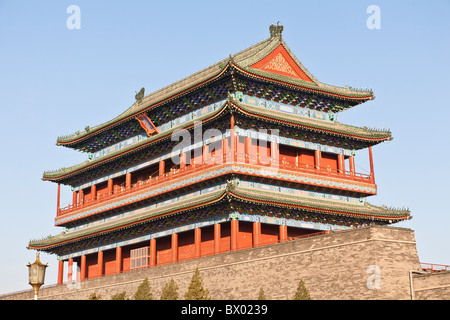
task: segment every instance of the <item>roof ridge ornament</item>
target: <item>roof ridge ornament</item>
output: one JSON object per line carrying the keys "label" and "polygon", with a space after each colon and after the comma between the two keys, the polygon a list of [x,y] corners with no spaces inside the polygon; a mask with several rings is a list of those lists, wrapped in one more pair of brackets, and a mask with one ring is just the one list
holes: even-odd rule
{"label": "roof ridge ornament", "polygon": [[142,87],[139,92],[140,93],[136,92],[134,93],[136,93],[135,98],[137,103],[140,104],[142,101],[144,97],[145,93],[145,89],[146,88]]}
{"label": "roof ridge ornament", "polygon": [[270,25],[269,29],[270,33],[270,37],[277,37],[281,38],[282,36],[282,32],[284,28],[282,24],[281,26],[278,21],[276,25]]}

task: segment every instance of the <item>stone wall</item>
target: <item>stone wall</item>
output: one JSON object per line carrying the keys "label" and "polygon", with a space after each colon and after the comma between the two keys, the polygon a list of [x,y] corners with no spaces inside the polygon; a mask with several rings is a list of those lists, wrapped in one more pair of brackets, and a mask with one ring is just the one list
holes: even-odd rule
{"label": "stone wall", "polygon": [[441,299],[446,300],[450,299],[450,271],[445,272],[438,272],[423,274],[414,274],[412,278],[413,280],[413,288],[414,294],[413,298],[417,300],[431,300]]}
{"label": "stone wall", "polygon": [[[94,292],[101,295],[103,299],[110,299],[112,295],[124,291],[131,297],[145,277],[148,277],[155,297],[159,299],[163,285],[173,278],[179,287],[180,298],[183,299],[195,268],[198,266],[205,285],[213,299],[256,299],[260,288],[263,288],[268,299],[292,299],[300,279],[304,281],[313,299],[411,299],[410,284],[410,270],[421,270],[413,231],[409,229],[373,226],[369,227],[337,232],[218,255],[206,257],[100,278],[88,280],[70,286],[64,285],[42,288],[39,295],[39,299],[86,299]],[[0,297],[4,299],[32,299],[32,291]],[[425,294],[421,280],[417,279],[414,284],[423,293],[418,293],[417,298]]]}

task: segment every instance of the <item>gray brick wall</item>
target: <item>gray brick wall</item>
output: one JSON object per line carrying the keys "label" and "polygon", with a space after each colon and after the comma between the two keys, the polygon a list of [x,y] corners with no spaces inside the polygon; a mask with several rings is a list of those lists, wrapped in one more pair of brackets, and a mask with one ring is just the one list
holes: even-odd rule
{"label": "gray brick wall", "polygon": [[[256,299],[260,288],[263,288],[268,299],[292,299],[299,280],[303,279],[313,299],[411,299],[409,270],[421,270],[413,231],[409,229],[373,226],[311,237],[271,245],[150,268],[81,282],[78,287],[64,285],[41,288],[39,299],[87,299],[91,293],[95,292],[106,299],[119,292],[126,291],[128,296],[132,296],[144,278],[148,277],[155,297],[159,299],[163,285],[173,277],[179,287],[180,298],[183,299],[193,273],[197,266],[213,299]],[[5,299],[32,299],[32,291],[1,297]]]}

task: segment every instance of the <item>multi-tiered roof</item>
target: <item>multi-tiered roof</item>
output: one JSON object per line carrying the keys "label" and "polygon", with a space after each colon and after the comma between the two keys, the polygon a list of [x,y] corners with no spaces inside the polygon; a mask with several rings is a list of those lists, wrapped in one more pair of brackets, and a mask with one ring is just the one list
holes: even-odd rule
{"label": "multi-tiered roof", "polygon": [[[161,176],[157,164],[168,160],[177,142],[172,141],[172,134],[181,128],[193,132],[197,122],[201,121],[203,129],[214,128],[222,133],[221,139],[230,139],[229,128],[233,129],[236,136],[249,137],[252,130],[266,129],[270,131],[263,139],[274,142],[273,129],[279,130],[278,142],[288,148],[303,148],[310,151],[319,150],[348,159],[355,155],[355,151],[373,146],[392,139],[390,131],[361,128],[337,122],[335,114],[375,98],[371,91],[333,86],[318,81],[293,54],[282,38],[283,26],[271,26],[269,38],[184,79],[140,99],[122,114],[109,121],[75,134],[58,138],[56,144],[88,153],[90,160],[74,166],[44,173],[43,179],[72,187],[77,192],[129,173],[139,173],[146,167],[145,178],[134,180],[133,187],[115,195],[107,195],[100,201],[59,209],[55,225],[68,227],[71,231],[46,239],[30,242],[29,248],[51,252],[64,256],[90,248],[105,246],[140,237],[196,222],[206,222],[233,214],[244,220],[273,218],[319,230],[359,226],[368,223],[388,224],[410,218],[409,211],[374,206],[362,201],[364,197],[376,194],[376,186],[372,176],[359,174],[351,170],[312,167],[298,162],[280,161],[276,169],[263,167],[260,162],[239,161],[233,156],[231,162],[200,166],[175,166],[173,171]],[[151,135],[140,119],[145,119],[152,128]],[[253,154],[245,152],[246,160]],[[202,147],[210,142],[203,141]]]}

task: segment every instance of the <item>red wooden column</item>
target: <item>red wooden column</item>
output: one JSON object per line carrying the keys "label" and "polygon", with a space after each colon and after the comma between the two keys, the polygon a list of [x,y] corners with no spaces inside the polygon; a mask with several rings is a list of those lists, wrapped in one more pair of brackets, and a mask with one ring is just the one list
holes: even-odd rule
{"label": "red wooden column", "polygon": [[370,168],[370,174],[371,182],[374,183],[375,183],[374,172],[373,158],[372,151],[372,146],[369,146],[369,152]]}
{"label": "red wooden column", "polygon": [[228,142],[228,138],[224,138],[222,141],[222,144],[223,156],[221,164],[224,163],[229,163],[228,158],[229,160],[229,154],[230,150]]}
{"label": "red wooden column", "polygon": [[338,154],[338,173],[343,174],[345,173],[345,162],[344,155],[342,154]]}
{"label": "red wooden column", "polygon": [[61,187],[60,183],[58,183],[57,192],[57,214],[59,213],[60,209],[60,193]]}
{"label": "red wooden column", "polygon": [[113,179],[108,179],[108,183],[107,188],[108,195],[111,195],[113,192]]}
{"label": "red wooden column", "polygon": [[96,195],[96,186],[94,183],[91,187],[91,199],[92,201],[96,199],[97,198]]}
{"label": "red wooden column", "polygon": [[355,176],[355,163],[354,156],[350,156],[349,159],[349,164],[351,175],[351,176]]}
{"label": "red wooden column", "polygon": [[73,264],[73,258],[69,258],[68,261],[68,277],[67,281],[68,283],[72,283]]}
{"label": "red wooden column", "polygon": [[58,279],[57,284],[59,285],[63,284],[63,280],[64,264],[64,260],[59,260],[58,267]]}
{"label": "red wooden column", "polygon": [[260,246],[261,236],[261,223],[259,222],[253,222],[253,247],[257,247]]}
{"label": "red wooden column", "polygon": [[117,274],[121,273],[122,269],[122,248],[121,246],[117,246],[116,249],[116,272]]}
{"label": "red wooden column", "polygon": [[201,228],[195,228],[194,233],[195,252],[195,258],[199,258],[201,255]]}
{"label": "red wooden column", "polygon": [[230,158],[231,162],[235,162],[236,160],[236,143],[234,131],[234,115],[232,112],[230,122],[230,130],[231,128],[230,137],[230,150],[231,154]]}
{"label": "red wooden column", "polygon": [[73,197],[72,206],[75,207],[77,206],[78,194],[78,192],[77,191],[73,191]]}
{"label": "red wooden column", "polygon": [[236,251],[238,248],[238,239],[239,225],[239,221],[236,219],[232,219],[231,222],[231,235],[230,239],[231,243],[231,251]]}
{"label": "red wooden column", "polygon": [[81,257],[80,270],[80,281],[82,281],[86,279],[86,255],[82,255]]}
{"label": "red wooden column", "polygon": [[279,238],[280,242],[288,241],[287,240],[287,226],[285,225],[280,225],[279,228]]}
{"label": "red wooden column", "polygon": [[220,253],[220,245],[221,231],[221,227],[220,223],[215,223],[214,226],[214,253],[216,254]]}
{"label": "red wooden column", "polygon": [[150,238],[150,267],[152,267],[156,266],[156,238],[152,238],[151,240]]}
{"label": "red wooden column", "polygon": [[163,160],[162,159],[159,163],[159,175],[160,177],[164,175],[165,169],[165,161]]}
{"label": "red wooden column", "polygon": [[[270,144],[270,164],[271,168],[279,168],[279,146],[278,142],[274,141],[271,141]],[[272,134],[273,134],[272,130],[271,133]]]}
{"label": "red wooden column", "polygon": [[315,150],[315,155],[314,159],[315,161],[315,166],[316,170],[319,170],[321,167],[321,161],[322,163],[321,155],[321,151],[319,150]]}
{"label": "red wooden column", "polygon": [[186,153],[182,152],[180,155],[180,169],[182,169],[186,167]]}
{"label": "red wooden column", "polygon": [[251,155],[251,142],[252,144],[251,137],[246,136],[244,140],[244,154],[245,152],[244,159],[245,163],[251,163],[251,159],[253,155]]}
{"label": "red wooden column", "polygon": [[102,277],[103,273],[103,251],[98,251],[97,268],[98,266],[98,277]]}
{"label": "red wooden column", "polygon": [[177,233],[173,233],[171,239],[172,258],[172,262],[177,262],[178,260],[178,235]]}
{"label": "red wooden column", "polygon": [[209,145],[204,145],[203,148],[203,163],[206,164],[211,164],[211,156],[209,150]]}
{"label": "red wooden column", "polygon": [[197,147],[199,148],[194,149],[193,156],[191,160],[193,165],[196,166],[198,166],[202,164],[203,162],[203,148],[201,147]]}
{"label": "red wooden column", "polygon": [[127,173],[126,174],[126,188],[130,188],[131,186],[131,173],[129,172]]}
{"label": "red wooden column", "polygon": [[79,200],[78,202],[80,205],[84,203],[84,193],[83,189],[80,189],[79,192]]}

